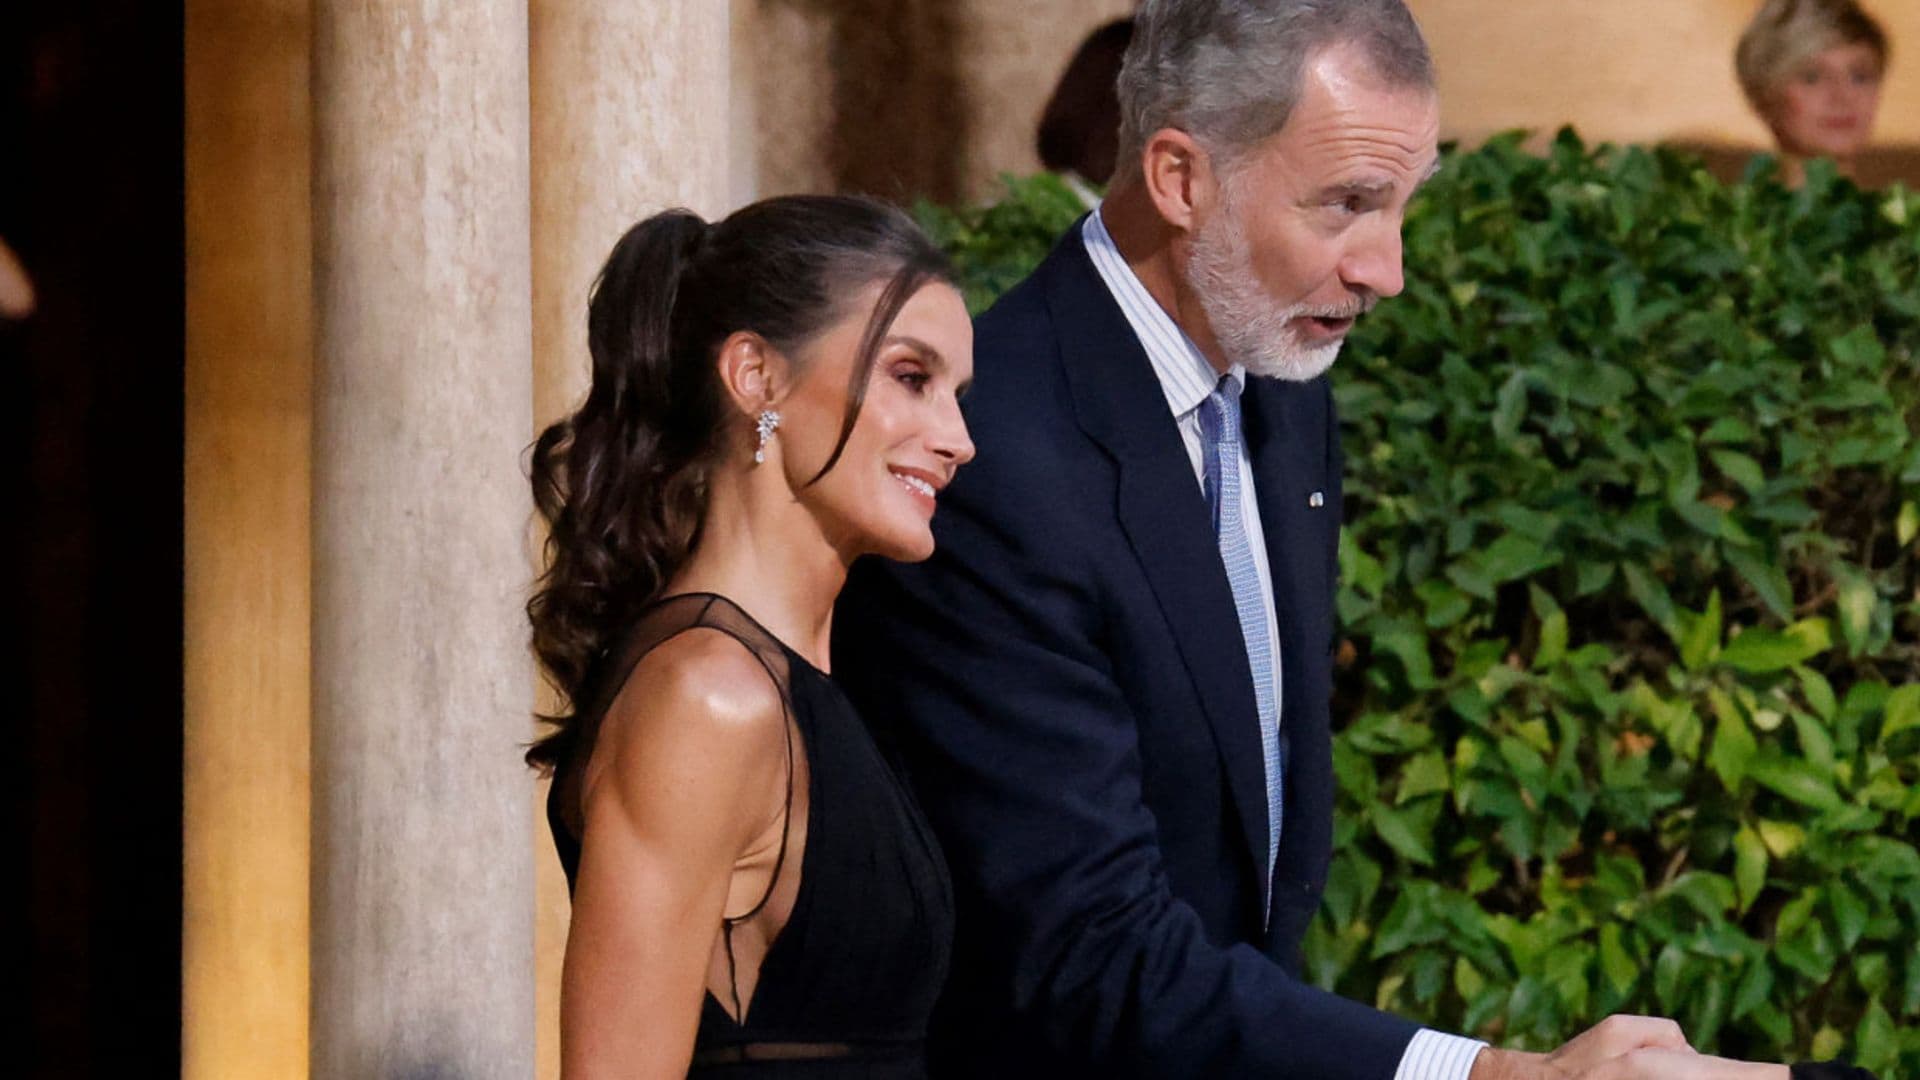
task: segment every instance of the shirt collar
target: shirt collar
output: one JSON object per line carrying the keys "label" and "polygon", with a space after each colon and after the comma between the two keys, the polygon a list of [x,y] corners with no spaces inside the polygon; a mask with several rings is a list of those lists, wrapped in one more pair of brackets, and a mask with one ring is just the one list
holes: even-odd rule
{"label": "shirt collar", "polygon": [[[1182,419],[1195,410],[1213,391],[1221,378],[1207,358],[1147,290],[1117,248],[1102,220],[1099,205],[1085,219],[1080,233],[1096,271],[1112,295],[1144,348],[1174,418]],[[1244,390],[1245,368],[1236,362],[1227,372],[1238,390]]]}

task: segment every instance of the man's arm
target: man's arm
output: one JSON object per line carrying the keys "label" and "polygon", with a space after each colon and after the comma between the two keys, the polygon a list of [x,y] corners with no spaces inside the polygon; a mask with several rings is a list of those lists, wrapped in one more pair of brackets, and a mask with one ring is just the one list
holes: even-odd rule
{"label": "man's arm", "polygon": [[941,499],[936,556],[920,566],[862,564],[837,616],[836,666],[864,713],[882,726],[898,725],[917,787],[954,867],[970,948],[992,948],[1014,1007],[1054,1048],[1079,1063],[1124,1075],[1302,1075],[1390,1080],[1415,1025],[1298,982],[1252,946],[1210,943],[1196,911],[1172,895],[1163,872],[1154,819],[1144,800],[1137,724],[1103,649],[1103,610],[1077,538],[1091,523],[1034,479],[1059,463],[1038,446],[1030,456],[1003,443],[967,469]]}

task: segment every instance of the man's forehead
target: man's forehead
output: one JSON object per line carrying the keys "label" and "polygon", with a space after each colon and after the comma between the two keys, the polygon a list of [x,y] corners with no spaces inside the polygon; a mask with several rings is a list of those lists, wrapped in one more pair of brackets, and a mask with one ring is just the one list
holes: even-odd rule
{"label": "man's forehead", "polygon": [[1292,144],[1344,143],[1423,159],[1437,150],[1439,127],[1439,102],[1437,93],[1421,87],[1393,87],[1377,81],[1317,80],[1306,80],[1299,102],[1276,137]]}

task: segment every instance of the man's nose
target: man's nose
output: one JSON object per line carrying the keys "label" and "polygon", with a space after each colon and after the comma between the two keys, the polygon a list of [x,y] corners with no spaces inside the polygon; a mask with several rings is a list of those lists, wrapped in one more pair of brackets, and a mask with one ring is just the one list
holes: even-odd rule
{"label": "man's nose", "polygon": [[1403,248],[1399,221],[1383,215],[1380,221],[1364,235],[1356,238],[1356,243],[1348,252],[1341,269],[1341,280],[1351,288],[1364,289],[1381,298],[1398,295],[1404,289]]}

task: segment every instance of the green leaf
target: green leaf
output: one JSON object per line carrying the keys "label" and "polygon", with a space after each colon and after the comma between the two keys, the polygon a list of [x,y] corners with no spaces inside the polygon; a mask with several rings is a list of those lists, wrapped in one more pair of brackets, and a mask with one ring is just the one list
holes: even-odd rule
{"label": "green leaf", "polygon": [[1414,690],[1430,689],[1435,684],[1426,633],[1416,624],[1405,618],[1379,621],[1375,626],[1371,640],[1372,647],[1378,653],[1392,656],[1399,660],[1405,673],[1408,687]]}
{"label": "green leaf", "polygon": [[1843,639],[1851,653],[1858,654],[1864,651],[1869,637],[1874,609],[1878,598],[1870,578],[1844,563],[1833,566],[1833,577],[1838,588],[1837,606]]}
{"label": "green leaf", "polygon": [[1863,324],[1830,343],[1830,351],[1836,361],[1845,367],[1860,368],[1875,368],[1885,362],[1886,352],[1873,325]]}
{"label": "green leaf", "polygon": [[1443,629],[1459,622],[1472,610],[1472,600],[1468,595],[1443,579],[1435,577],[1424,580],[1415,589],[1415,594],[1425,606],[1424,623],[1430,629]]}
{"label": "green leaf", "polygon": [[1681,899],[1706,919],[1715,919],[1737,906],[1736,887],[1723,876],[1705,871],[1689,871],[1682,874],[1666,887],[1663,894]]}
{"label": "green leaf", "polygon": [[1434,861],[1430,837],[1421,833],[1408,812],[1377,804],[1370,814],[1377,836],[1393,850],[1407,860],[1422,866],[1432,866]]}
{"label": "green leaf", "polygon": [[1412,799],[1431,794],[1448,792],[1452,786],[1445,756],[1435,749],[1411,758],[1401,770],[1398,789],[1396,795],[1396,804],[1403,805]]}
{"label": "green leaf", "polygon": [[1687,953],[1676,943],[1670,943],[1663,947],[1656,959],[1654,967],[1654,982],[1656,999],[1664,1012],[1677,1012],[1681,1004],[1679,991],[1688,966]]}
{"label": "green leaf", "polygon": [[1538,799],[1544,795],[1547,784],[1549,770],[1546,762],[1537,750],[1516,738],[1503,736],[1498,743],[1499,753],[1516,780]]}
{"label": "green leaf", "polygon": [[1765,472],[1760,463],[1748,455],[1733,450],[1718,449],[1710,451],[1709,455],[1718,469],[1750,495],[1758,493],[1766,484]]}
{"label": "green leaf", "polygon": [[1362,549],[1351,531],[1342,531],[1337,552],[1341,579],[1368,596],[1377,597],[1385,585],[1386,577],[1382,563]]}
{"label": "green leaf", "polygon": [[1640,565],[1633,563],[1625,563],[1622,568],[1630,594],[1646,613],[1677,642],[1681,636],[1676,607],[1663,583]]}
{"label": "green leaf", "polygon": [[1768,861],[1767,847],[1752,826],[1742,826],[1734,838],[1735,864],[1735,882],[1739,897],[1739,912],[1744,915],[1758,897],[1765,884]]}
{"label": "green leaf", "polygon": [[1330,867],[1325,896],[1326,907],[1343,929],[1363,918],[1380,885],[1383,874],[1378,863],[1350,847]]}
{"label": "green leaf", "polygon": [[1920,726],[1920,683],[1911,683],[1892,691],[1886,698],[1878,743],[1884,748],[1899,734]]}
{"label": "green leaf", "polygon": [[1701,434],[1698,441],[1703,444],[1748,442],[1758,438],[1757,432],[1745,421],[1737,417],[1720,417]]}
{"label": "green leaf", "polygon": [[1912,543],[1917,535],[1920,535],[1920,504],[1913,500],[1907,500],[1901,504],[1896,517],[1896,541],[1902,548]]}
{"label": "green leaf", "polygon": [[1472,1001],[1485,991],[1488,984],[1486,979],[1474,965],[1464,956],[1456,957],[1453,973],[1453,986],[1463,1001]]}
{"label": "green leaf", "polygon": [[1402,952],[1409,948],[1436,943],[1444,939],[1449,931],[1445,923],[1438,915],[1436,908],[1437,887],[1427,882],[1413,882],[1400,891],[1386,917],[1382,920],[1370,954],[1375,959]]}
{"label": "green leaf", "polygon": [[1817,810],[1834,810],[1843,805],[1843,801],[1830,784],[1807,771],[1797,764],[1777,757],[1762,755],[1749,764],[1748,775],[1761,785],[1786,798]]}
{"label": "green leaf", "polygon": [[1595,562],[1581,561],[1576,563],[1576,596],[1583,597],[1589,596],[1606,587],[1618,571],[1618,565],[1612,562]]}
{"label": "green leaf", "polygon": [[1565,655],[1568,641],[1568,627],[1566,615],[1549,593],[1535,585],[1529,585],[1532,610],[1540,622],[1539,640],[1532,666],[1537,670],[1544,670],[1552,667]]}
{"label": "green leaf", "polygon": [[1826,726],[1817,718],[1805,712],[1794,710],[1791,715],[1802,761],[1821,778],[1830,780],[1836,777],[1836,753],[1832,736]]}
{"label": "green leaf", "polygon": [[1708,690],[1709,702],[1716,719],[1714,740],[1707,762],[1721,781],[1723,788],[1730,792],[1736,791],[1748,774],[1758,752],[1757,743],[1736,703],[1717,686]]}
{"label": "green leaf", "polygon": [[1722,629],[1721,597],[1718,589],[1713,589],[1709,596],[1707,607],[1701,614],[1682,621],[1686,628],[1679,644],[1682,663],[1689,670],[1699,670],[1711,663],[1718,652]]}
{"label": "green leaf", "polygon": [[1834,717],[1837,709],[1836,698],[1828,680],[1816,670],[1805,667],[1795,667],[1795,674],[1801,685],[1803,694],[1808,704],[1820,718],[1831,721]]}
{"label": "green leaf", "polygon": [[1562,557],[1536,539],[1514,532],[1508,532],[1497,539],[1480,554],[1479,565],[1490,581],[1497,584],[1522,578],[1558,563]]}
{"label": "green leaf", "polygon": [[1900,1058],[1898,1033],[1892,1018],[1877,1000],[1869,1002],[1856,1033],[1854,1060],[1863,1068],[1882,1076],[1893,1075]]}
{"label": "green leaf", "polygon": [[1494,435],[1503,442],[1512,442],[1527,414],[1528,398],[1527,389],[1528,385],[1527,374],[1523,369],[1515,369],[1502,384],[1496,396],[1495,408],[1490,421]]}
{"label": "green leaf", "polygon": [[1825,651],[1831,646],[1830,630],[1825,619],[1807,619],[1779,631],[1749,629],[1732,638],[1722,650],[1720,659],[1722,663],[1749,674],[1764,674],[1789,668]]}
{"label": "green leaf", "polygon": [[1721,549],[1727,561],[1754,591],[1771,613],[1783,621],[1793,619],[1793,598],[1791,586],[1782,569],[1763,560],[1759,554],[1744,548],[1728,546]]}
{"label": "green leaf", "polygon": [[1854,890],[1843,878],[1836,878],[1828,882],[1825,889],[1829,910],[1834,920],[1834,926],[1840,936],[1840,946],[1843,951],[1850,951],[1859,940],[1866,927],[1870,913],[1867,899]]}
{"label": "green leaf", "polygon": [[1774,981],[1771,968],[1764,957],[1754,957],[1746,962],[1730,1008],[1730,1017],[1735,1020],[1743,1019],[1766,1002],[1774,987]]}
{"label": "green leaf", "polygon": [[1626,994],[1637,982],[1641,971],[1625,946],[1621,926],[1616,922],[1608,922],[1602,926],[1599,938],[1599,958],[1602,972],[1617,993]]}
{"label": "green leaf", "polygon": [[1790,822],[1762,819],[1755,823],[1755,829],[1773,858],[1786,859],[1798,851],[1805,841],[1806,836],[1804,828]]}

